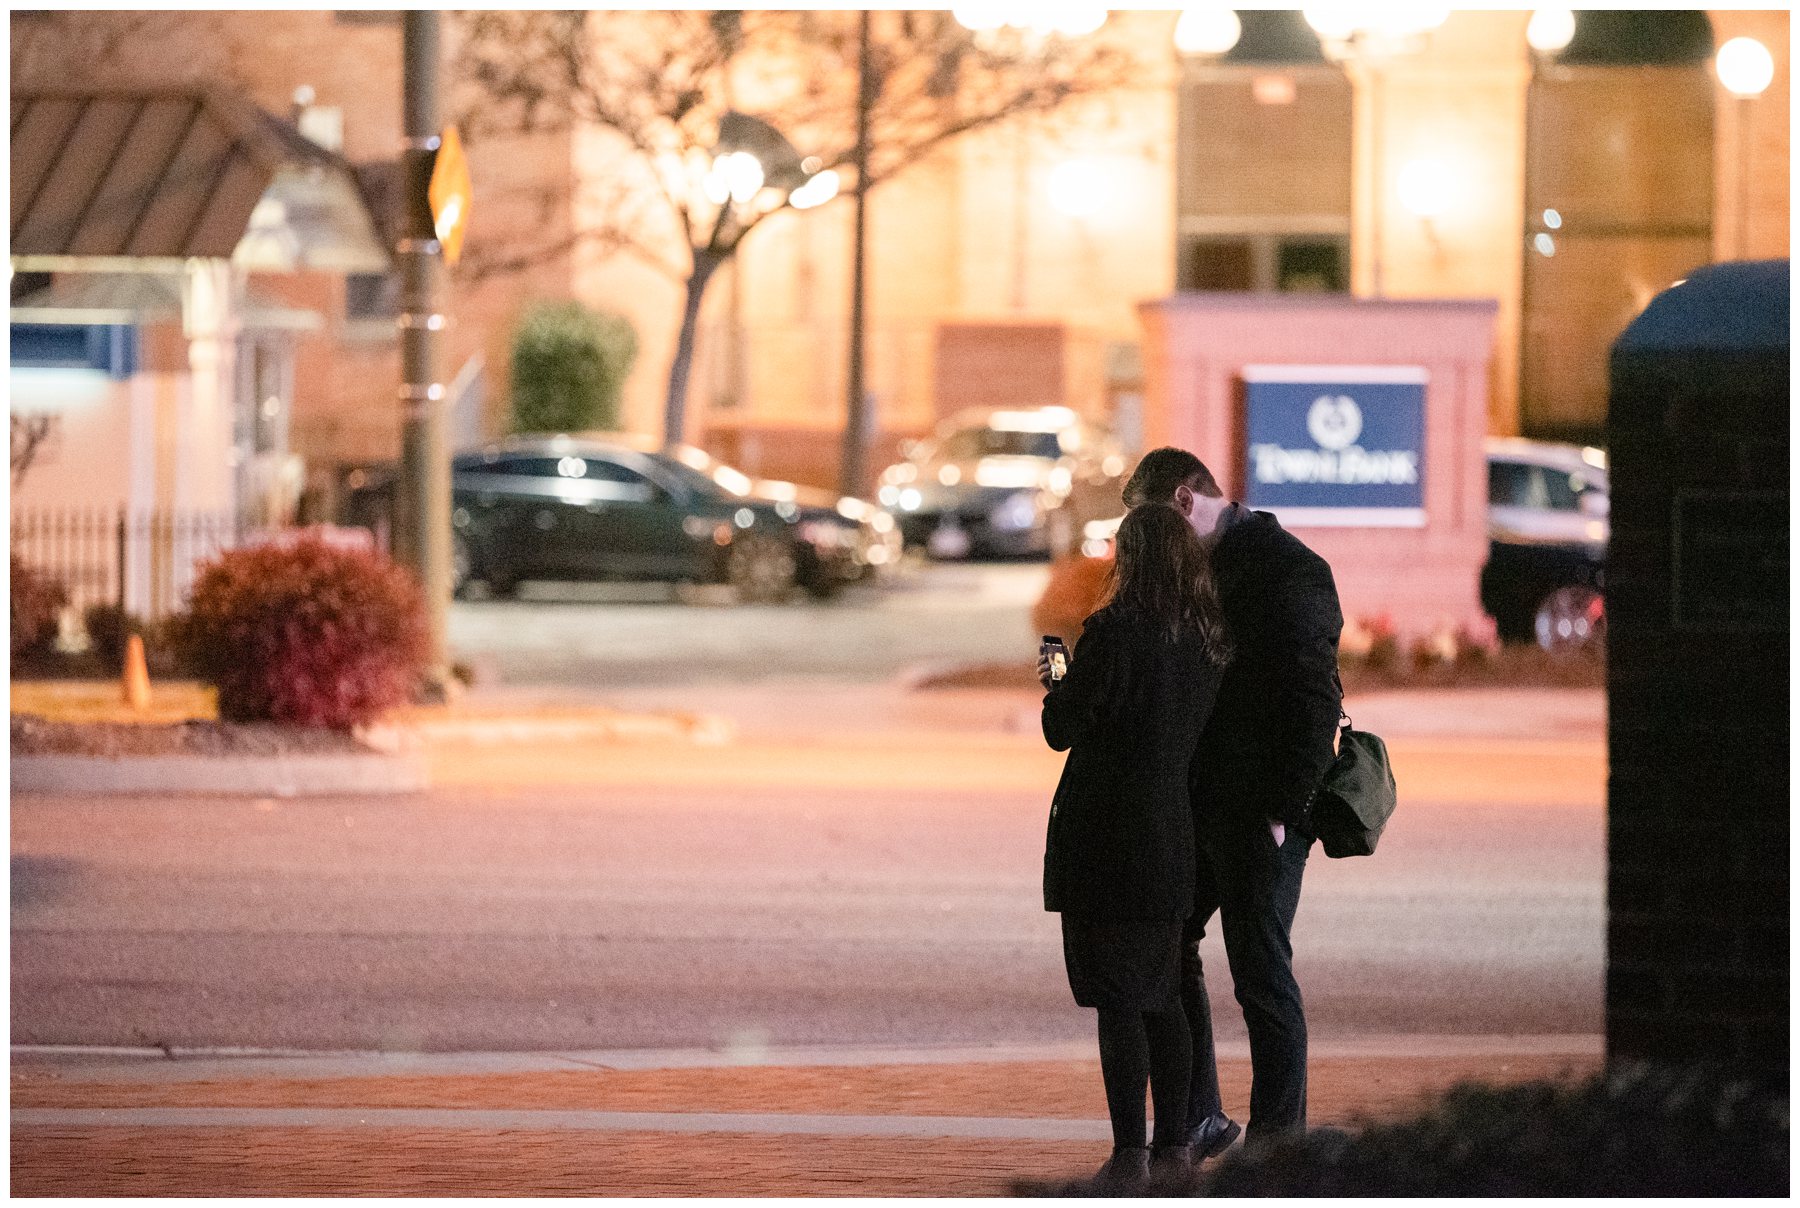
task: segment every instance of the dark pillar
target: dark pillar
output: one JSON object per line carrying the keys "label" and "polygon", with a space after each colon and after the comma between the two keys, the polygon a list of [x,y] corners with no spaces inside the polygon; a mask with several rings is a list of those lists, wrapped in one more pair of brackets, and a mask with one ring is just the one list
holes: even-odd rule
{"label": "dark pillar", "polygon": [[1715,1061],[1741,1074],[1785,1082],[1789,1061],[1788,264],[1783,261],[1706,267],[1659,297],[1613,348],[1610,417],[1612,532],[1607,567],[1609,738],[1607,1049],[1609,1060]]}

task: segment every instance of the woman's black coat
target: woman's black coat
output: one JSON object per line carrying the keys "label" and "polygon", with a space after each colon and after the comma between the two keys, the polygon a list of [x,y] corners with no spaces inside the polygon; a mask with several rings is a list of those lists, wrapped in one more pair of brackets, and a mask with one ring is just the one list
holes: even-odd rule
{"label": "woman's black coat", "polygon": [[1194,833],[1189,797],[1189,763],[1212,708],[1221,677],[1195,634],[1171,640],[1166,627],[1111,606],[1089,617],[1064,679],[1047,692],[1041,717],[1045,738],[1054,750],[1071,750],[1052,804],[1045,857],[1045,909],[1089,918],[1182,920],[1191,912],[1194,894]]}

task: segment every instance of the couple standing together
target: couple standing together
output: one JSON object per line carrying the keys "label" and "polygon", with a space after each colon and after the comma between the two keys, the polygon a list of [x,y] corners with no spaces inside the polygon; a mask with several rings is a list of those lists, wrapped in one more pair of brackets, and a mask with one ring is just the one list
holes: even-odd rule
{"label": "couple standing together", "polygon": [[[1044,735],[1053,749],[1070,751],[1051,809],[1044,873],[1045,909],[1061,913],[1066,969],[1077,1004],[1098,1010],[1099,1051],[1115,1147],[1098,1180],[1116,1191],[1141,1186],[1152,1172],[1185,1167],[1225,1150],[1240,1131],[1222,1110],[1199,940],[1217,914],[1235,991],[1248,1028],[1253,1075],[1248,1138],[1254,1141],[1305,1127],[1307,1034],[1289,941],[1310,844],[1312,795],[1332,763],[1341,700],[1336,649],[1343,622],[1329,566],[1270,516],[1227,501],[1205,464],[1185,450],[1163,447],[1145,455],[1123,492],[1129,511],[1118,529],[1111,596],[1086,622],[1063,679],[1051,680],[1049,659],[1040,656]],[[1145,1084],[1154,1108],[1154,1136],[1146,1139]]]}

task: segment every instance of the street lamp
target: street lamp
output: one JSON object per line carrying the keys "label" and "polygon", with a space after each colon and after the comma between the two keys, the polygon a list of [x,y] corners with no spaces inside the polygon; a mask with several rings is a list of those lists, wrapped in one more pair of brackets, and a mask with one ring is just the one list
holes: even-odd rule
{"label": "street lamp", "polygon": [[1765,91],[1773,80],[1774,62],[1769,50],[1755,38],[1737,37],[1726,42],[1718,51],[1715,60],[1715,68],[1721,83],[1737,99],[1736,110],[1739,141],[1738,163],[1739,191],[1737,225],[1737,254],[1740,259],[1748,255],[1749,187],[1752,154],[1752,122],[1754,101]]}
{"label": "street lamp", "polygon": [[1541,54],[1553,54],[1566,48],[1572,40],[1575,32],[1576,20],[1573,10],[1565,9],[1541,9],[1534,12],[1527,26],[1526,37],[1531,49]]}
{"label": "street lamp", "polygon": [[1384,296],[1382,229],[1385,193],[1385,173],[1382,154],[1380,85],[1382,68],[1389,60],[1421,49],[1425,38],[1448,18],[1448,9],[1420,5],[1338,4],[1304,8],[1301,15],[1318,36],[1325,55],[1350,73],[1353,68],[1363,77],[1369,134],[1372,295]]}
{"label": "street lamp", "polygon": [[1230,51],[1241,37],[1242,29],[1241,21],[1233,9],[1220,5],[1208,4],[1183,10],[1177,21],[1173,35],[1176,48],[1183,55],[1222,55]]}

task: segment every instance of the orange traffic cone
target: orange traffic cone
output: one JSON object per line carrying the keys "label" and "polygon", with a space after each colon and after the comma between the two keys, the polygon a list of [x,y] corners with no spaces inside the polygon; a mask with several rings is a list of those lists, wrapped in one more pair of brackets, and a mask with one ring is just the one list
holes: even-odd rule
{"label": "orange traffic cone", "polygon": [[142,710],[148,707],[150,700],[150,685],[143,642],[141,636],[134,634],[129,636],[123,671],[123,699],[133,710]]}

